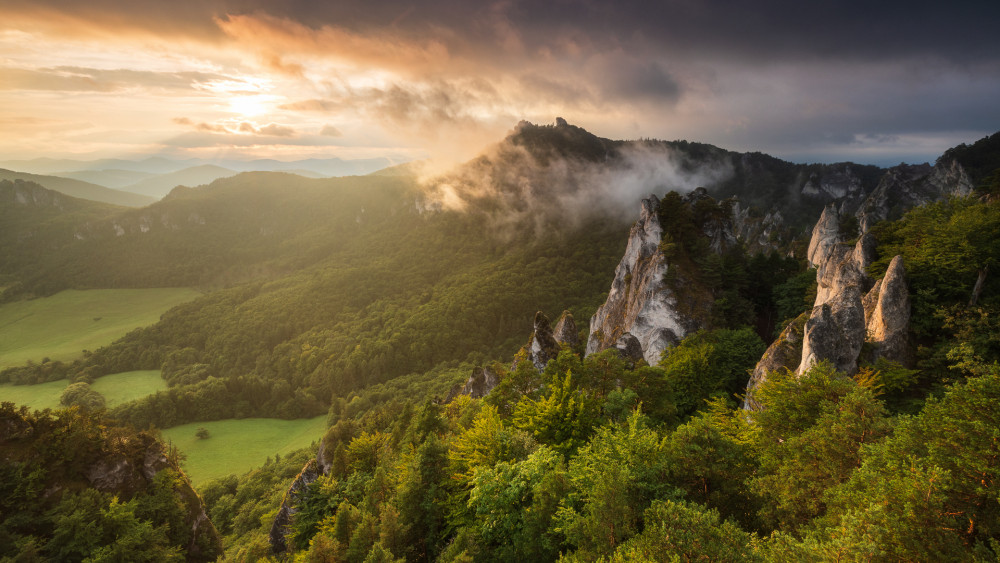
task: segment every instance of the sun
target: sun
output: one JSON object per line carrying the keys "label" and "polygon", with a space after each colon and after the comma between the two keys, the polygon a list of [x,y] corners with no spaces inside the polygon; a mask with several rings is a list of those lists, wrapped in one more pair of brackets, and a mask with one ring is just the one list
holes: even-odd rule
{"label": "sun", "polygon": [[255,117],[269,112],[273,101],[271,96],[261,95],[242,95],[231,97],[228,101],[230,111],[244,117]]}

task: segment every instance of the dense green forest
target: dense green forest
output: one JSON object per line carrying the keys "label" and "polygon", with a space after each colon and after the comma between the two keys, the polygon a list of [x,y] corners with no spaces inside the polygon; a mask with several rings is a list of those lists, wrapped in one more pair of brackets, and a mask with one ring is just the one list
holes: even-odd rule
{"label": "dense green forest", "polygon": [[[36,428],[4,436],[2,558],[110,561],[132,546],[148,560],[221,556],[230,561],[659,561],[996,560],[1000,551],[1000,463],[1000,280],[1000,204],[994,199],[993,137],[948,153],[969,167],[976,193],[927,205],[874,228],[877,256],[869,272],[877,278],[894,255],[903,255],[912,306],[912,361],[864,363],[847,375],[822,362],[800,377],[778,370],[754,391],[761,410],[739,409],[750,372],[777,331],[812,306],[817,278],[802,258],[807,230],[823,202],[781,199],[791,184],[822,170],[693,143],[641,142],[682,150],[681,166],[728,159],[735,171],[705,196],[687,197],[663,188],[657,215],[664,227],[658,248],[673,264],[664,282],[704,325],[651,364],[629,360],[614,349],[584,357],[582,346],[567,346],[539,373],[523,351],[535,312],[572,311],[586,342],[585,321],[603,300],[625,246],[628,223],[598,211],[582,217],[560,213],[573,182],[537,183],[552,191],[525,190],[514,174],[498,174],[459,210],[443,206],[404,174],[316,181],[283,174],[245,174],[198,189],[179,188],[155,206],[131,211],[66,198],[61,207],[38,205],[2,232],[4,299],[18,299],[68,288],[190,285],[207,294],[169,311],[156,323],[72,362],[42,362],[0,371],[3,382],[30,383],[68,378],[80,389],[104,374],[160,368],[169,389],[110,410],[29,413],[4,404],[5,428]],[[136,456],[135,444],[157,449],[154,434],[129,430],[248,416],[308,417],[326,413],[330,425],[319,449],[278,457],[252,472],[208,482],[198,492],[223,544],[204,539],[195,557],[177,519],[194,511],[177,492],[188,486],[175,453],[154,480],[120,494],[94,491],[76,472],[102,456]],[[470,163],[446,181],[460,185],[488,170],[532,163],[534,180],[558,177],[566,162],[615,162],[625,145],[564,125],[522,128],[493,155]],[[740,244],[713,251],[712,238],[733,208],[732,194],[763,208],[798,209],[797,222],[773,240],[783,252],[751,253]],[[443,399],[477,367],[497,373],[500,382],[486,397]],[[294,509],[287,525],[272,526],[281,504]],[[879,169],[856,168],[862,184],[875,184]],[[29,501],[56,482],[71,484],[61,493]]]}
{"label": "dense green forest", "polygon": [[[502,382],[482,400],[461,396],[446,405],[429,400],[417,405],[403,387],[366,402],[366,409],[333,411],[321,459],[331,470],[291,498],[298,508],[286,535],[295,561],[512,561],[661,561],[667,555],[681,559],[788,561],[867,560],[993,561],[999,551],[1000,368],[996,348],[1000,335],[994,322],[1000,298],[994,278],[986,282],[975,304],[969,305],[980,267],[999,257],[988,231],[1000,225],[1000,204],[969,198],[919,208],[877,230],[883,256],[904,250],[917,310],[927,306],[929,328],[915,322],[912,333],[919,350],[912,370],[886,363],[864,364],[852,378],[822,362],[800,377],[776,371],[760,389],[761,411],[745,411],[736,407],[749,370],[759,358],[764,344],[751,328],[719,328],[689,336],[654,366],[628,363],[614,349],[582,359],[579,350],[566,349],[539,374],[528,362],[496,366]],[[256,505],[237,502],[265,486],[266,475],[294,468],[277,463],[242,477],[211,482],[202,491],[234,561],[270,556],[269,527],[248,525]],[[969,217],[981,219],[970,232]]]}

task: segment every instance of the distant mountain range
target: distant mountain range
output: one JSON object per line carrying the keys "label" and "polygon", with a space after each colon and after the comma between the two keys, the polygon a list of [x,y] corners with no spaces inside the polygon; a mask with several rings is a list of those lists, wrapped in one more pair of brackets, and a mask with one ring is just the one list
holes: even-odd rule
{"label": "distant mountain range", "polygon": [[262,159],[246,161],[226,159],[199,159],[173,160],[160,157],[151,157],[143,160],[105,159],[88,161],[45,158],[0,162],[0,179],[33,181],[47,188],[76,197],[131,207],[142,207],[165,196],[174,188],[181,185],[192,187],[207,184],[219,179],[250,171],[281,171],[311,178],[364,175],[398,164],[387,158],[345,160],[337,158],[327,159],[309,159],[287,162],[270,159]]}
{"label": "distant mountain range", "polygon": [[[318,159],[314,158],[291,161],[281,161],[273,159],[240,160],[234,159],[183,159],[177,160],[160,157],[150,157],[140,160],[116,159],[82,160],[42,158],[27,160],[0,161],[0,167],[29,173],[62,176],[94,182],[95,176],[87,176],[95,171],[120,183],[116,186],[106,186],[119,188],[142,180],[141,174],[163,174],[206,165],[222,167],[236,172],[257,171],[281,171],[298,173],[302,175],[337,176],[364,175],[400,163],[384,157],[346,160],[338,158]],[[140,173],[140,175],[130,175],[126,173]]]}

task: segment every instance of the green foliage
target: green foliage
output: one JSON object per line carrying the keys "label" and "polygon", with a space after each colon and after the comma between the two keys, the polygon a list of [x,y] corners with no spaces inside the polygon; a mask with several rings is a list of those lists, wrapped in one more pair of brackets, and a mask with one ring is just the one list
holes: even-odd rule
{"label": "green foliage", "polygon": [[513,463],[501,462],[493,466],[482,466],[475,474],[468,504],[472,514],[479,547],[484,551],[483,560],[502,561],[551,561],[558,555],[562,542],[560,535],[553,529],[552,522],[560,501],[570,488],[563,457],[550,448],[542,446],[522,461]]}
{"label": "green foliage", "polygon": [[528,433],[541,444],[549,445],[564,455],[570,455],[586,441],[596,421],[597,413],[597,403],[574,386],[571,373],[567,372],[564,379],[557,376],[551,383],[547,394],[536,400],[525,397],[517,404],[512,421],[514,426]]}
{"label": "green foliage", "polygon": [[[31,553],[61,561],[195,561],[214,560],[219,552],[218,538],[210,522],[200,522],[197,528],[193,526],[202,505],[163,445],[151,435],[111,425],[100,414],[75,408],[54,413],[47,411],[31,413],[25,408],[16,409],[12,403],[0,404],[0,455],[5,461],[0,466],[0,558],[26,556]],[[137,469],[162,456],[167,460],[151,478],[147,478]],[[91,486],[96,471],[111,493],[100,492]]]}
{"label": "green foliage", "polygon": [[60,403],[64,406],[77,406],[81,408],[93,410],[105,407],[105,399],[101,394],[91,389],[90,385],[85,382],[79,382],[68,385],[60,396]]}
{"label": "green foliage", "polygon": [[[765,519],[782,530],[797,531],[813,519],[824,514],[828,501],[826,494],[831,488],[848,480],[861,463],[862,446],[876,442],[889,434],[891,427],[884,407],[871,388],[860,386],[821,363],[799,378],[775,377],[762,384],[763,410],[753,414],[759,425],[760,474],[752,480],[765,499],[762,513]],[[790,412],[774,401],[799,400],[803,409]],[[783,414],[789,417],[783,422],[777,419]]]}
{"label": "green foliage", "polygon": [[731,522],[721,519],[717,513],[698,504],[668,500],[654,501],[644,514],[645,528],[641,533],[619,546],[610,557],[601,557],[598,561],[611,563],[709,560],[713,561],[760,561],[764,560],[756,553],[753,537]]}
{"label": "green foliage", "polygon": [[637,410],[622,427],[603,427],[597,430],[592,440],[569,462],[569,477],[574,491],[568,495],[557,515],[557,530],[566,536],[568,542],[577,548],[579,554],[586,558],[609,554],[623,541],[643,529],[642,511],[652,500],[677,497],[677,492],[665,478],[669,470],[664,442]]}
{"label": "green foliage", "polygon": [[664,377],[680,416],[689,415],[703,405],[704,400],[716,395],[732,398],[743,391],[749,378],[749,372],[758,361],[765,348],[759,337],[749,327],[736,330],[722,329],[710,332],[704,331],[688,336],[677,346],[665,350],[660,365],[664,372]]}

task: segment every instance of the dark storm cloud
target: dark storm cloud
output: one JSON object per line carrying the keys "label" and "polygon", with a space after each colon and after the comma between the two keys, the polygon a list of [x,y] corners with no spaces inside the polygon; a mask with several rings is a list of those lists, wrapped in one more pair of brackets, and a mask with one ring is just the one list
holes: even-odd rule
{"label": "dark storm cloud", "polygon": [[682,53],[708,53],[749,59],[868,58],[888,58],[913,55],[934,55],[957,61],[996,58],[999,49],[995,23],[1000,20],[1000,2],[857,1],[805,2],[798,0],[767,0],[755,2],[734,2],[730,0],[669,0],[660,2],[571,0],[536,1],[483,1],[437,0],[417,4],[403,0],[316,2],[312,0],[188,0],[165,3],[160,0],[6,0],[4,10],[12,14],[51,14],[53,23],[73,17],[126,30],[136,28],[210,37],[219,34],[213,18],[243,14],[264,14],[294,20],[315,28],[330,24],[363,33],[385,31],[416,36],[435,35],[449,42],[459,38],[469,46],[488,45],[515,32],[527,48],[549,43],[553,37],[564,37],[606,48],[610,44],[645,44]]}

